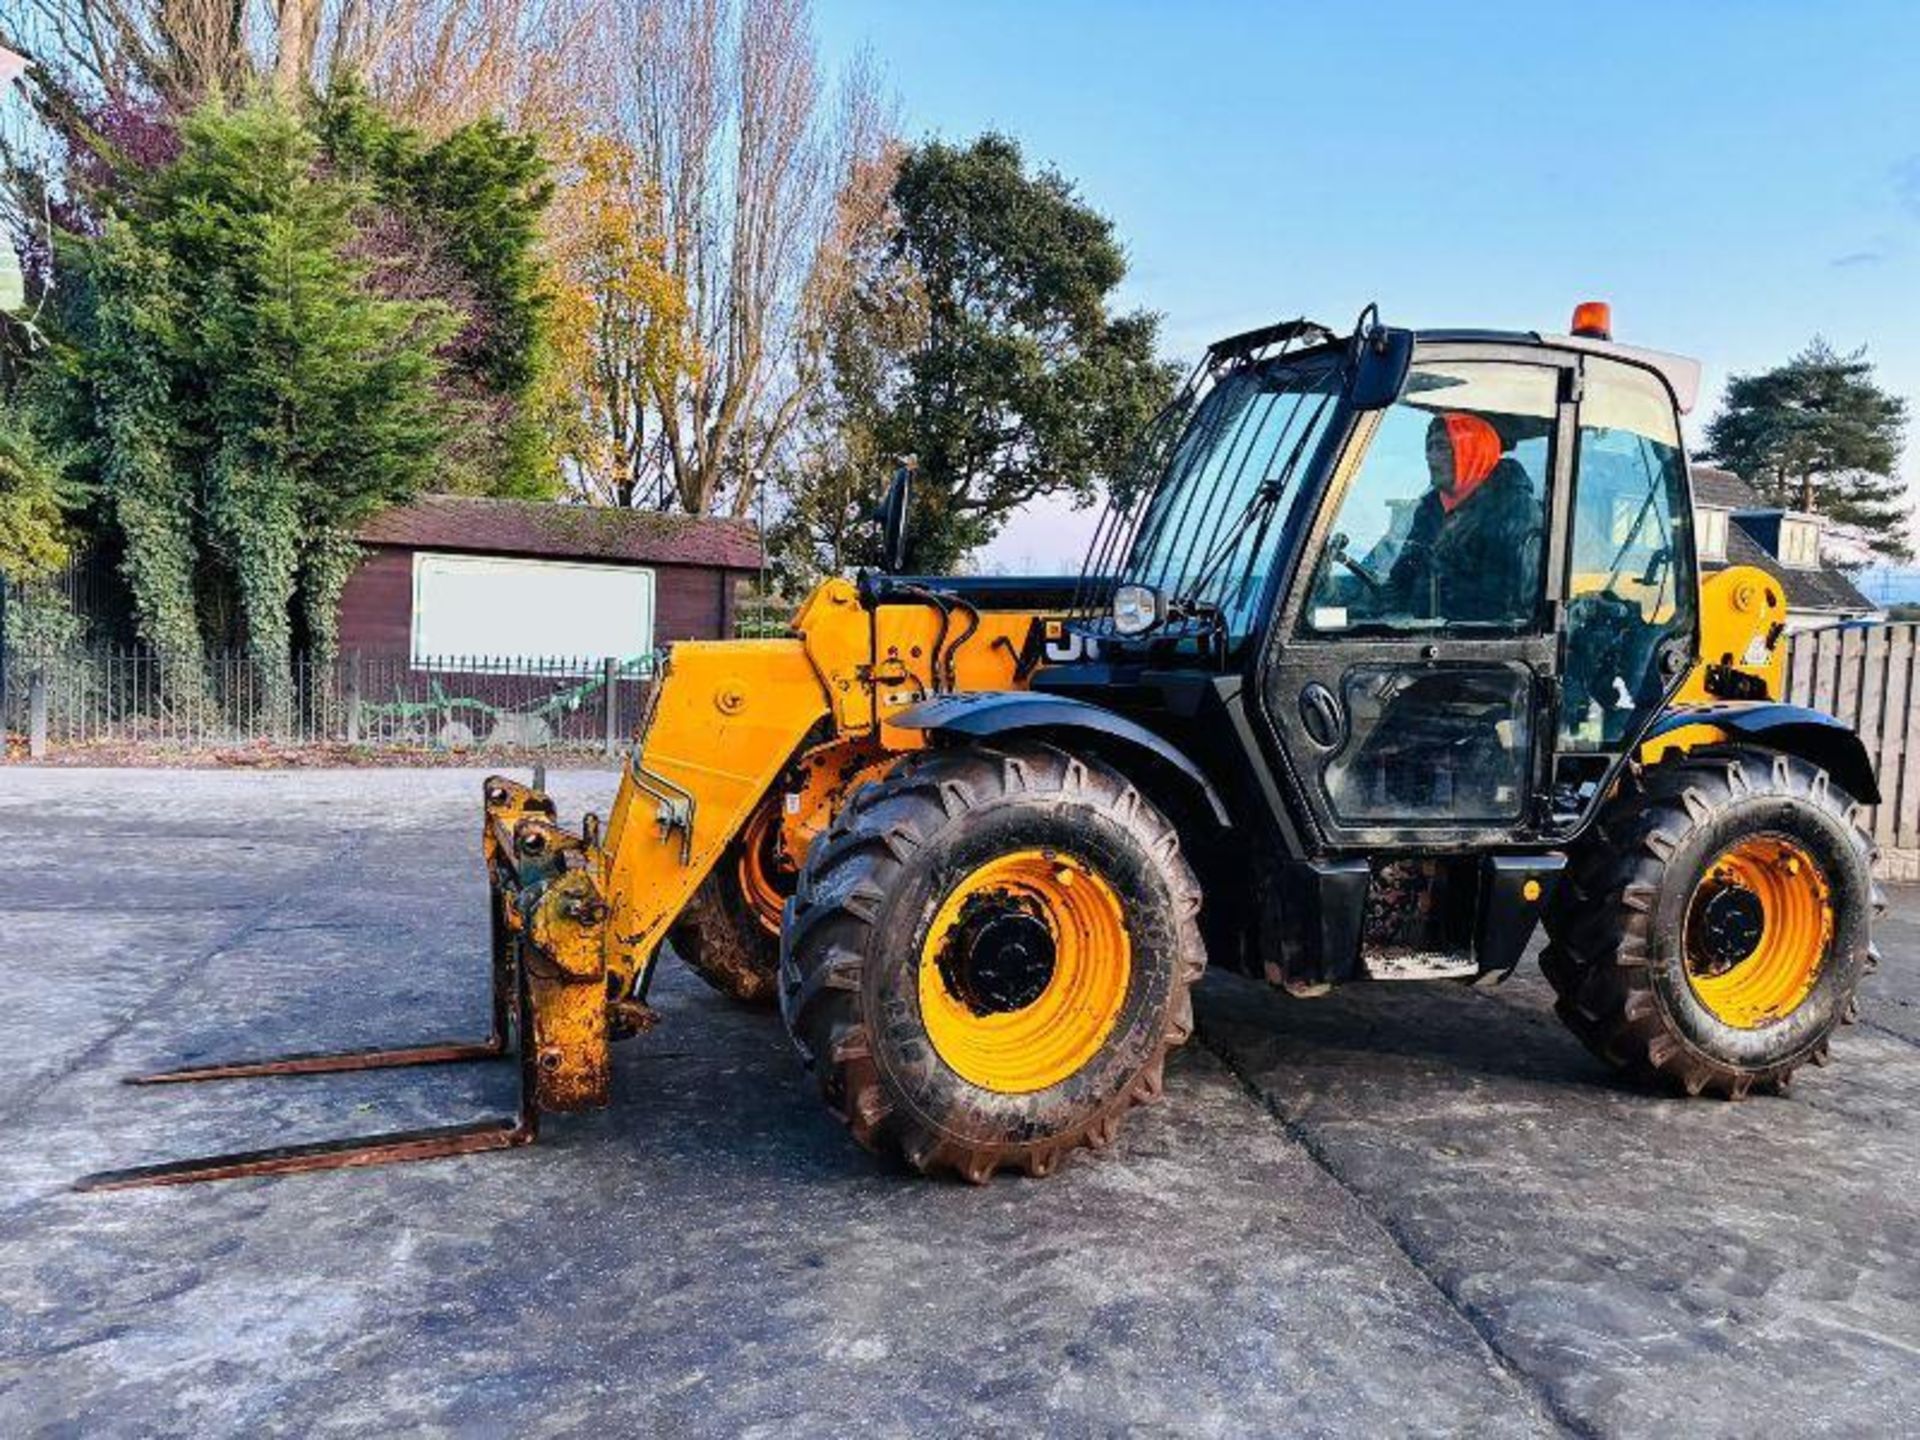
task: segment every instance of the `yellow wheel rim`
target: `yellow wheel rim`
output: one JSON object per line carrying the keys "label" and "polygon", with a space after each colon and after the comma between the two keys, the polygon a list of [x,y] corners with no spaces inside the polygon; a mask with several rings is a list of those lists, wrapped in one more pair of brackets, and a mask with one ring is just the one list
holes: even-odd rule
{"label": "yellow wheel rim", "polygon": [[1127,996],[1132,959],[1122,900],[1106,879],[1080,859],[1047,849],[1004,854],[972,871],[945,897],[923,941],[917,976],[922,1021],[937,1053],[959,1076],[986,1090],[1014,1094],[1040,1091],[1075,1074],[1097,1054],[1113,1030]]}
{"label": "yellow wheel rim", "polygon": [[1697,998],[1719,1021],[1736,1028],[1752,1030],[1772,1024],[1792,1013],[1810,995],[1825,962],[1834,929],[1829,884],[1821,868],[1800,845],[1780,835],[1763,834],[1744,839],[1723,852],[1706,871],[1690,902],[1683,933],[1688,980]]}
{"label": "yellow wheel rim", "polygon": [[777,938],[781,931],[785,898],[791,887],[782,888],[771,869],[778,813],[770,807],[763,809],[750,820],[742,836],[738,866],[738,879],[741,892],[762,927]]}

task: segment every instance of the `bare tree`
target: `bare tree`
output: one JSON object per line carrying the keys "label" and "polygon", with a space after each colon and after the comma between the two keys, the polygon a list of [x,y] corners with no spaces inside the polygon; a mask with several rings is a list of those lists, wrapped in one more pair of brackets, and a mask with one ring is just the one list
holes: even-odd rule
{"label": "bare tree", "polygon": [[554,382],[561,391],[553,420],[556,447],[573,490],[591,503],[628,507],[666,503],[660,492],[663,465],[652,399],[668,372],[683,363],[677,349],[684,331],[685,312],[679,282],[664,267],[664,245],[654,227],[660,210],[653,182],[641,173],[630,144],[616,136],[561,127],[548,135],[555,158],[556,199],[549,211],[545,248],[550,271]]}
{"label": "bare tree", "polygon": [[284,97],[298,96],[312,74],[322,15],[322,0],[275,0],[275,50],[273,81],[276,92]]}
{"label": "bare tree", "polygon": [[264,80],[284,97],[323,91],[336,75],[362,76],[382,102],[429,133],[443,132],[486,112],[534,122],[581,104],[597,87],[608,96],[609,0],[184,0],[18,0],[0,20],[0,42],[39,62],[47,79],[71,92],[119,102],[148,98],[178,110],[213,94],[234,97]]}
{"label": "bare tree", "polygon": [[329,13],[318,43],[315,64],[323,73],[350,71],[364,76],[381,102],[429,133],[443,132],[485,114],[496,114],[528,129],[610,109],[617,89],[608,50],[615,43],[610,0],[329,0]]}
{"label": "bare tree", "polygon": [[0,43],[27,55],[40,66],[42,83],[54,80],[76,92],[95,94],[117,103],[145,97],[171,104],[190,104],[210,93],[229,93],[253,71],[248,48],[248,0],[23,0],[0,21]]}
{"label": "bare tree", "polygon": [[845,203],[886,153],[886,119],[871,72],[859,66],[846,79],[838,106],[825,102],[804,0],[637,0],[630,16],[634,64],[628,120],[642,171],[653,180],[666,270],[678,279],[685,307],[679,364],[657,377],[653,397],[666,480],[681,508],[698,513],[724,508],[736,516],[751,514],[760,477],[789,437],[822,374],[824,318],[846,295],[848,264],[859,247],[860,219],[876,223],[880,212]]}
{"label": "bare tree", "polygon": [[810,311],[815,318],[805,349],[810,394],[790,444],[770,473],[779,496],[778,519],[768,536],[776,570],[787,583],[805,587],[823,574],[845,573],[852,565],[878,563],[879,533],[872,512],[898,460],[879,432],[877,407],[886,388],[883,376],[925,339],[929,321],[926,292],[916,267],[893,246],[898,222],[892,195],[905,149],[896,142],[858,171],[839,198],[836,242],[815,278],[822,301]]}

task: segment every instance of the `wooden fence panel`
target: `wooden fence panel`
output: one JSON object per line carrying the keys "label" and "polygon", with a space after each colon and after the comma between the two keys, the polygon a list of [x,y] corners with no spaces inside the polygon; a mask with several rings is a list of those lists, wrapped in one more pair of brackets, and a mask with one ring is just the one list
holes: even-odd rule
{"label": "wooden fence panel", "polygon": [[1867,630],[1849,629],[1840,632],[1835,692],[1835,706],[1850,713],[1857,730],[1869,713],[1866,698],[1867,674],[1866,652]]}
{"label": "wooden fence panel", "polygon": [[[1888,637],[1883,628],[1857,632],[1858,641],[1853,648],[1858,677],[1851,690],[1858,719],[1855,725],[1870,758],[1876,753],[1884,717],[1885,678]],[[1874,816],[1863,816],[1863,822],[1871,830]]]}
{"label": "wooden fence panel", "polygon": [[1881,803],[1863,817],[1878,845],[1920,848],[1920,625],[1908,623],[1874,627],[1835,628],[1806,632],[1789,640],[1786,700],[1830,713],[1855,728],[1873,763],[1881,792]]}
{"label": "wooden fence panel", "polygon": [[1880,716],[1875,742],[1870,751],[1882,788],[1882,804],[1875,808],[1872,830],[1876,843],[1889,846],[1895,844],[1898,809],[1898,781],[1904,753],[1905,719],[1914,699],[1912,686],[1915,651],[1914,626],[1887,627],[1885,637]]}
{"label": "wooden fence panel", "polygon": [[1813,708],[1832,714],[1836,704],[1837,673],[1840,649],[1839,636],[1830,628],[1811,633],[1814,644],[1814,679],[1811,703]]}
{"label": "wooden fence panel", "polygon": [[1907,672],[1907,705],[1895,723],[1901,734],[1901,753],[1896,757],[1893,772],[1883,770],[1880,775],[1883,803],[1894,810],[1893,843],[1904,849],[1920,845],[1920,702],[1920,679],[1915,676],[1915,668],[1920,666],[1920,632],[1907,625],[1911,650]]}
{"label": "wooden fence panel", "polygon": [[1786,670],[1786,683],[1785,698],[1790,704],[1811,705],[1813,689],[1813,646],[1790,642]]}

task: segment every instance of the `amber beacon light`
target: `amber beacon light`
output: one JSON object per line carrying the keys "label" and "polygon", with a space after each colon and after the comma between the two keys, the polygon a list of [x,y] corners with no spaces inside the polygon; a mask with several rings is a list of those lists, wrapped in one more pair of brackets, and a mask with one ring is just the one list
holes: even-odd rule
{"label": "amber beacon light", "polygon": [[1611,340],[1612,333],[1610,305],[1606,302],[1596,301],[1586,301],[1578,304],[1574,310],[1570,334],[1579,337],[1601,340]]}

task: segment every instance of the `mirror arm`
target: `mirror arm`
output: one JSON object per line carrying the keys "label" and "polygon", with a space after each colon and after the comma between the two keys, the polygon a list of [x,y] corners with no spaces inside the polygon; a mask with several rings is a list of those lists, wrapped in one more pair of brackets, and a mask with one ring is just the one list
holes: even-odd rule
{"label": "mirror arm", "polygon": [[903,457],[881,503],[879,517],[882,527],[882,567],[887,573],[897,575],[904,571],[907,558],[908,525],[911,507],[911,485],[918,465],[914,457]]}

